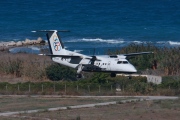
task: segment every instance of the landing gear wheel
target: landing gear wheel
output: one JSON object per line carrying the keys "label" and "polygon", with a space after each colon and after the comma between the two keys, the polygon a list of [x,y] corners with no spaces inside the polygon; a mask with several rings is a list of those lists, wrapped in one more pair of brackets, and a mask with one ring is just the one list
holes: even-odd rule
{"label": "landing gear wheel", "polygon": [[112,77],[116,77],[116,73],[111,73],[110,77],[111,76]]}
{"label": "landing gear wheel", "polygon": [[82,74],[77,74],[76,77],[78,78],[82,78]]}

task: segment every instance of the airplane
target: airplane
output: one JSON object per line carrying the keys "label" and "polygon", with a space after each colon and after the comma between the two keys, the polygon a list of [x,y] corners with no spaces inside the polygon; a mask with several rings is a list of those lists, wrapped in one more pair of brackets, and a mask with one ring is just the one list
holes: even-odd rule
{"label": "airplane", "polygon": [[87,72],[105,72],[110,73],[111,78],[112,77],[116,77],[116,74],[120,73],[129,74],[136,73],[137,71],[135,67],[126,59],[126,57],[131,56],[133,56],[145,54],[150,54],[154,52],[143,52],[126,54],[114,55],[94,55],[90,56],[82,54],[72,51],[66,50],[62,41],[58,33],[59,32],[70,32],[67,30],[39,30],[37,31],[31,31],[34,32],[46,32],[46,34],[49,46],[50,52],[52,54],[40,54],[38,55],[43,55],[50,56],[53,61],[66,66],[73,68],[77,70],[77,78],[82,78],[83,76],[82,72],[84,71]]}

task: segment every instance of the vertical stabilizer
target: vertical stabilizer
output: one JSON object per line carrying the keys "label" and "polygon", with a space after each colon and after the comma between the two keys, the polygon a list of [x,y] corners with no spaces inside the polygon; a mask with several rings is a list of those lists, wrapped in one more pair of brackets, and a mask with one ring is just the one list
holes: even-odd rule
{"label": "vertical stabilizer", "polygon": [[64,51],[64,46],[57,32],[58,31],[50,31],[46,34],[47,36],[47,37],[49,45],[51,51],[51,55],[52,54],[56,55],[65,54]]}
{"label": "vertical stabilizer", "polygon": [[34,32],[47,32],[47,34],[46,34],[49,45],[49,47],[51,54],[56,55],[66,55],[66,51],[59,35],[58,36],[58,32],[70,32],[66,30],[40,30],[38,31],[31,31]]}

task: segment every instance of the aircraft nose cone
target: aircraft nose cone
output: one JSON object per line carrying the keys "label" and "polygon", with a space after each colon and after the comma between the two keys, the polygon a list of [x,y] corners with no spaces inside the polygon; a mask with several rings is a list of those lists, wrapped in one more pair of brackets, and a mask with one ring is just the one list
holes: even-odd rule
{"label": "aircraft nose cone", "polygon": [[134,72],[136,73],[138,71],[135,69],[131,71]]}
{"label": "aircraft nose cone", "polygon": [[134,73],[138,72],[137,71],[136,69],[132,64],[131,66],[131,70],[130,71]]}

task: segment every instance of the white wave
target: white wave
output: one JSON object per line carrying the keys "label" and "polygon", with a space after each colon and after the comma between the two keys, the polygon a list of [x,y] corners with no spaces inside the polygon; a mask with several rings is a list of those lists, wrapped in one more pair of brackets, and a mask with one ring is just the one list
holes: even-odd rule
{"label": "white wave", "polygon": [[92,39],[82,38],[84,39],[70,40],[65,42],[96,42],[109,43],[113,44],[124,43],[124,40],[122,39],[117,40],[111,39],[107,39],[107,40],[99,38]]}
{"label": "white wave", "polygon": [[140,44],[144,42],[141,41],[132,41],[132,42]]}
{"label": "white wave", "polygon": [[156,43],[160,44],[164,44],[168,42],[166,41],[157,41]]}
{"label": "white wave", "polygon": [[180,42],[178,42],[168,41],[170,45],[180,45]]}
{"label": "white wave", "polygon": [[99,42],[112,43],[112,44],[115,43],[124,43],[124,41],[122,40],[117,40],[109,39],[105,40],[100,38],[93,39],[89,39],[83,38],[82,41],[91,42]]}

